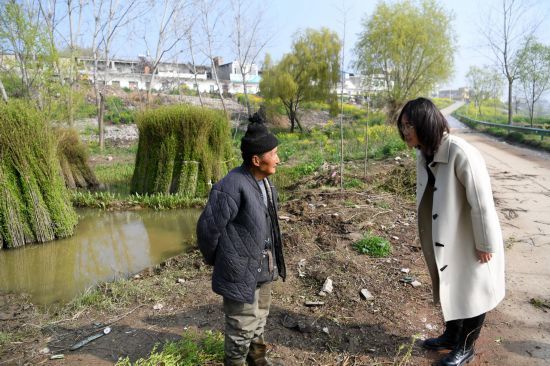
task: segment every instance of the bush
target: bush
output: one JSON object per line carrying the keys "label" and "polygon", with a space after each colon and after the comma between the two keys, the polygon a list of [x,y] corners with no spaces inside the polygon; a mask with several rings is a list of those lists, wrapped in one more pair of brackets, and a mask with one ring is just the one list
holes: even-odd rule
{"label": "bush", "polygon": [[105,120],[110,122],[114,124],[128,124],[134,122],[134,113],[124,105],[123,99],[116,97],[107,97],[105,102],[106,106]]}
{"label": "bush", "polygon": [[363,238],[353,244],[353,248],[357,250],[360,254],[367,254],[373,257],[386,257],[391,254],[391,245],[388,240],[378,236],[372,235],[371,233],[367,233]]}
{"label": "bush", "polygon": [[506,137],[507,140],[517,142],[523,142],[525,139],[524,134],[520,132],[515,131],[511,131],[513,132],[508,133]]}

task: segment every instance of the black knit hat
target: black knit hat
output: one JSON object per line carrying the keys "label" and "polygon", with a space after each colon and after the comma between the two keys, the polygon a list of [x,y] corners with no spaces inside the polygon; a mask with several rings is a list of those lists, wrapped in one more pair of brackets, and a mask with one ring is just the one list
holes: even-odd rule
{"label": "black knit hat", "polygon": [[278,144],[277,138],[268,130],[259,114],[255,113],[252,117],[249,118],[250,123],[244,136],[241,140],[241,146],[240,146],[243,156],[247,156],[258,155],[269,151],[275,148]]}

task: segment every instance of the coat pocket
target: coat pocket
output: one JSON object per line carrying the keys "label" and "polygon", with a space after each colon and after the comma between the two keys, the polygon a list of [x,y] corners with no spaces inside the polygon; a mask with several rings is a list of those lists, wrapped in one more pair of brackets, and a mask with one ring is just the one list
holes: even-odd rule
{"label": "coat pocket", "polygon": [[248,264],[248,257],[232,256],[226,256],[223,260],[222,267],[221,265],[222,270],[221,272],[223,277],[228,281],[233,282],[243,282],[244,278]]}

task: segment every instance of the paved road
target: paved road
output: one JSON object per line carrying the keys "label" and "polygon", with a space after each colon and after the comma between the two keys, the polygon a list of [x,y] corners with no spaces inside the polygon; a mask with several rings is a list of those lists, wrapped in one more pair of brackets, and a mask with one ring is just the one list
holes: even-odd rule
{"label": "paved road", "polygon": [[[550,154],[511,145],[493,138],[472,131],[449,115],[448,119],[452,127],[452,133],[461,136],[479,149],[485,158],[492,180],[494,195],[505,239],[506,257],[507,294],[505,300],[489,315],[478,346],[479,359],[490,365],[550,365],[550,313],[528,303],[533,298],[550,302]],[[447,114],[459,106],[454,105],[443,112]]]}

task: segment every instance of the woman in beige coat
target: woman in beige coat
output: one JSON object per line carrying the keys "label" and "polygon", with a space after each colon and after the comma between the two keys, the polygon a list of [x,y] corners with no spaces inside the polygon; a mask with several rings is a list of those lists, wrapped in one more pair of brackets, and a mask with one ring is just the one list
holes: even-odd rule
{"label": "woman in beige coat", "polygon": [[504,257],[501,230],[494,205],[490,180],[483,158],[477,149],[462,139],[449,134],[449,127],[445,118],[429,99],[419,98],[407,103],[400,113],[397,124],[402,139],[411,147],[417,148],[417,192],[418,228],[422,248],[432,281],[435,303],[440,302],[446,326],[445,332],[439,337],[425,340],[423,347],[434,350],[451,349],[450,353],[439,361],[439,365],[464,365],[474,358],[474,344],[479,335],[486,313],[497,305],[504,297]]}

